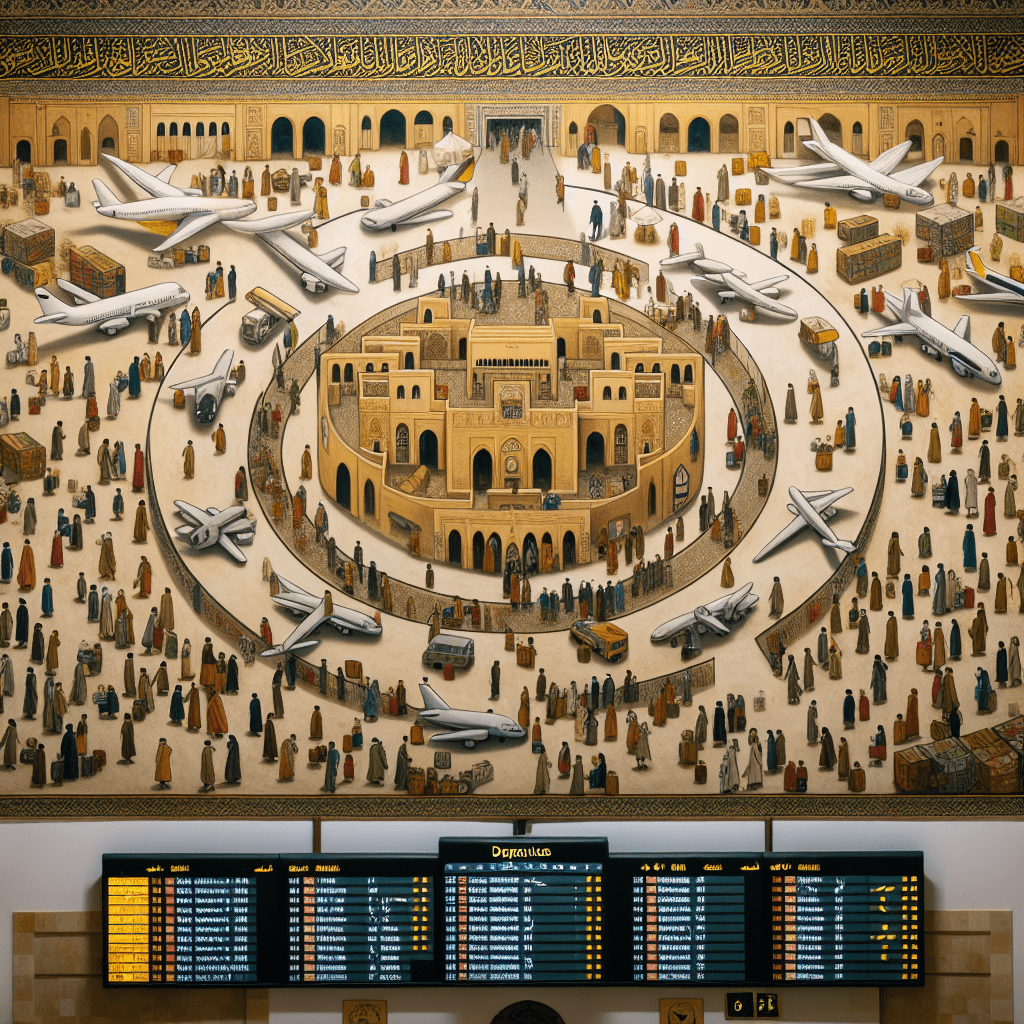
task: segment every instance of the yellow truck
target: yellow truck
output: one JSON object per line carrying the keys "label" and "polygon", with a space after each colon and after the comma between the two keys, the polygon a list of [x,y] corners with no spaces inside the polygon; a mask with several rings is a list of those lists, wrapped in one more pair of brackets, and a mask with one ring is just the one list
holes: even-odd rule
{"label": "yellow truck", "polygon": [[576,620],[570,627],[570,634],[577,643],[588,646],[599,656],[612,663],[618,662],[628,652],[628,633],[616,625],[606,622],[598,622],[593,619]]}
{"label": "yellow truck", "polygon": [[256,287],[246,294],[246,299],[254,308],[243,315],[241,322],[241,334],[243,341],[250,345],[258,345],[266,340],[279,323],[286,320],[290,322],[298,316],[300,311],[262,287]]}

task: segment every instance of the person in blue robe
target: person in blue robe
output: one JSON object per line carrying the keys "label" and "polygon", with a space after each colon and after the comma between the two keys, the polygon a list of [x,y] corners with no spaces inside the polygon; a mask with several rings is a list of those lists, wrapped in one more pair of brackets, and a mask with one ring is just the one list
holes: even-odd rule
{"label": "person in blue robe", "polygon": [[41,593],[41,611],[42,615],[48,617],[52,616],[54,608],[53,601],[53,591],[49,578],[45,578]]}
{"label": "person in blue robe", "polygon": [[712,208],[711,213],[712,226],[715,231],[720,231],[721,214],[721,210],[717,201],[716,201]]}
{"label": "person in blue robe", "polygon": [[181,684],[177,684],[171,696],[169,712],[169,717],[172,722],[179,724],[185,719],[185,712]]}
{"label": "person in blue robe", "polygon": [[71,526],[70,521],[63,508],[59,508],[57,515],[57,523],[56,527],[59,533],[64,537],[70,537],[71,531]]}
{"label": "person in blue robe", "polygon": [[769,244],[770,254],[771,258],[777,260],[778,256],[778,238],[776,229],[773,228],[770,235]]}
{"label": "person in blue robe", "polygon": [[653,206],[654,202],[654,188],[655,184],[654,179],[649,170],[644,174],[643,183],[643,189],[647,206]]}
{"label": "person in blue robe", "polygon": [[[1008,435],[1008,409],[1004,394],[1000,395],[996,411],[996,423],[995,432],[998,439],[1005,439]],[[1008,340],[1007,344],[1012,344],[1012,331],[1011,333],[1011,340]]]}
{"label": "person in blue robe", "polygon": [[958,660],[962,653],[961,632],[957,619],[951,619],[951,626],[948,641],[948,648],[950,659]]}
{"label": "person in blue robe", "polygon": [[183,308],[180,317],[180,321],[179,336],[182,347],[187,346],[190,342],[192,331],[191,317],[186,308]]}
{"label": "person in blue robe", "polygon": [[777,759],[777,749],[775,737],[773,731],[769,728],[766,735],[766,770],[770,773],[776,772],[778,768]]}
{"label": "person in blue robe", "polygon": [[95,494],[92,489],[90,484],[86,488],[82,507],[85,514],[85,519],[88,523],[96,519],[96,507]]}
{"label": "person in blue robe", "polygon": [[16,389],[12,389],[9,404],[9,414],[12,419],[15,419],[20,416],[21,410],[21,404],[20,397]]}
{"label": "person in blue robe", "polygon": [[597,755],[598,761],[597,765],[588,773],[588,780],[589,788],[594,789],[602,789],[606,788],[607,774],[607,768],[605,756],[602,752]]}
{"label": "person in blue robe", "polygon": [[902,585],[902,615],[906,618],[914,618],[914,587],[909,573],[905,573]]}
{"label": "person in blue robe", "polygon": [[112,500],[112,511],[113,515],[116,520],[122,520],[124,513],[124,500],[120,488],[117,488]]}
{"label": "person in blue robe", "polygon": [[227,671],[225,687],[225,692],[230,693],[237,693],[239,690],[239,674],[238,669],[237,656],[233,654],[227,662]]}
{"label": "person in blue robe", "polygon": [[959,513],[961,502],[958,479],[955,470],[951,470],[947,480],[944,501],[944,507],[954,514]]}
{"label": "person in blue robe", "polygon": [[897,386],[893,402],[894,407],[900,412],[904,412],[902,388]]}
{"label": "person in blue robe", "polygon": [[375,719],[379,716],[380,710],[380,694],[378,680],[373,680],[367,691],[367,693],[363,708],[364,718],[368,720]]}
{"label": "person in blue robe", "polygon": [[607,673],[603,682],[603,686],[601,698],[601,708],[604,709],[610,706],[614,705],[615,691],[615,683],[610,673]]}
{"label": "person in blue robe", "polygon": [[844,442],[846,451],[852,451],[856,446],[856,440],[855,427],[856,419],[853,408],[849,406],[845,419],[845,440]]}
{"label": "person in blue robe", "polygon": [[844,728],[852,728],[855,724],[856,706],[856,702],[851,689],[846,689],[843,707],[843,716]]}
{"label": "person in blue robe", "polygon": [[60,753],[63,758],[63,780],[75,780],[79,778],[79,759],[75,734],[73,725],[69,724],[65,728],[61,741]]}
{"label": "person in blue robe", "polygon": [[141,394],[140,358],[136,355],[128,368],[128,386],[129,396],[133,398],[138,398]]}
{"label": "person in blue robe", "polygon": [[297,671],[297,660],[293,654],[289,654],[285,659],[284,668],[284,675],[287,687],[290,689],[294,689],[296,685]]}
{"label": "person in blue robe", "polygon": [[13,577],[14,573],[14,563],[13,554],[10,546],[10,542],[5,541],[0,552],[0,582],[5,583],[9,583]]}
{"label": "person in blue robe", "polygon": [[980,202],[987,202],[988,185],[985,175],[979,175],[979,178],[977,186],[977,194]]}
{"label": "person in blue robe", "polygon": [[337,778],[341,755],[337,749],[334,741],[330,741],[328,745],[328,750],[325,771],[325,778],[323,791],[332,793],[336,791]]}
{"label": "person in blue robe", "polygon": [[699,432],[695,426],[691,432],[690,445],[690,451],[691,459],[696,459],[700,450]]}
{"label": "person in blue robe", "polygon": [[106,697],[103,707],[104,713],[111,717],[119,713],[119,699],[114,686],[109,686],[105,692]]}
{"label": "person in blue robe", "polygon": [[25,598],[19,598],[19,605],[16,613],[15,626],[15,643],[16,647],[24,648],[28,644],[30,631],[30,625],[29,612]]}
{"label": "person in blue robe", "polygon": [[976,683],[974,695],[977,703],[977,710],[979,714],[989,712],[989,700],[992,690],[989,673],[979,665],[976,670]]}
{"label": "person in blue robe", "polygon": [[263,719],[261,703],[256,692],[253,692],[249,707],[250,720],[249,727],[250,732],[257,735],[261,735],[263,730]]}
{"label": "person in blue robe", "polygon": [[717,701],[713,719],[713,743],[725,745],[728,741],[726,727],[726,719],[725,710],[721,701]]}
{"label": "person in blue robe", "polygon": [[[600,293],[601,280],[602,274],[600,269],[601,265],[597,260],[592,264],[588,275],[588,279],[591,285],[591,297],[598,297]],[[520,267],[520,289],[522,290],[524,282],[524,277],[522,265]]]}
{"label": "person in blue robe", "polygon": [[962,544],[963,556],[963,566],[965,570],[976,570],[977,566],[976,543],[973,531],[973,525],[967,524]]}
{"label": "person in blue robe", "polygon": [[615,586],[615,597],[616,611],[620,613],[625,610],[624,597],[624,587],[623,583],[620,579]]}
{"label": "person in blue robe", "polygon": [[98,622],[100,615],[100,599],[96,584],[91,584],[87,599],[87,621],[92,622]]}
{"label": "person in blue robe", "polygon": [[116,465],[119,477],[123,478],[126,474],[126,461],[124,453],[124,446],[122,442],[118,441],[114,445],[115,456],[114,461]]}

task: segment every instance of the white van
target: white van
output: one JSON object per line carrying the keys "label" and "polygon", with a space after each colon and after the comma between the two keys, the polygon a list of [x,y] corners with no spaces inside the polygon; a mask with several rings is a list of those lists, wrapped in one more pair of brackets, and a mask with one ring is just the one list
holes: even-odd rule
{"label": "white van", "polygon": [[432,639],[422,656],[422,664],[435,669],[442,669],[446,665],[451,665],[455,668],[466,668],[472,665],[474,658],[474,643],[473,639],[453,634],[441,632]]}

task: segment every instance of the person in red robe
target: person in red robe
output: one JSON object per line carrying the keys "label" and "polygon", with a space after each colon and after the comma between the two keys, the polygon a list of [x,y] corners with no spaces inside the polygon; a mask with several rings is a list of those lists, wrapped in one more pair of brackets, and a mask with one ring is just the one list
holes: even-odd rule
{"label": "person in red robe", "polygon": [[142,492],[145,488],[145,456],[141,449],[141,445],[137,443],[135,447],[132,486],[135,493]]}
{"label": "person in red robe", "polygon": [[862,721],[868,721],[870,717],[870,701],[865,691],[861,690],[859,701],[859,719]]}
{"label": "person in red robe", "polygon": [[917,688],[912,688],[908,698],[906,718],[906,736],[908,740],[920,737],[919,709],[918,694]]}
{"label": "person in red robe", "polygon": [[399,168],[399,185],[405,185],[409,184],[410,180],[409,161],[407,153],[403,150],[400,157]]}
{"label": "person in red robe", "polygon": [[268,619],[264,616],[261,621],[260,629],[261,637],[268,646],[273,646],[272,631]]}
{"label": "person in red robe", "polygon": [[787,792],[796,792],[796,766],[793,761],[789,761],[784,772],[784,790]]}
{"label": "person in red robe", "polygon": [[745,452],[745,444],[743,440],[742,435],[738,435],[733,446],[734,463],[738,464],[743,460]]}
{"label": "person in red robe", "polygon": [[658,302],[664,303],[666,300],[667,289],[666,291],[666,281],[663,273],[659,272],[656,281],[656,297]]}
{"label": "person in red robe", "polygon": [[993,536],[996,532],[996,521],[995,516],[996,502],[994,488],[990,487],[984,501],[984,510],[983,533],[987,536]]}
{"label": "person in red robe", "polygon": [[674,537],[671,527],[668,527],[664,542],[664,555],[665,559],[671,558],[674,552]]}
{"label": "person in red robe", "polygon": [[698,186],[693,199],[692,208],[692,219],[703,223],[705,219],[705,199],[700,187]]}
{"label": "person in red robe", "polygon": [[679,233],[677,224],[673,223],[669,231],[669,245],[670,255],[675,256],[679,255]]}
{"label": "person in red robe", "polygon": [[63,546],[62,537],[59,530],[54,532],[51,550],[51,556],[50,567],[63,567]]}
{"label": "person in red robe", "polygon": [[736,436],[737,430],[737,416],[734,409],[730,409],[728,416],[727,427],[728,430],[727,435],[729,442],[733,442]]}

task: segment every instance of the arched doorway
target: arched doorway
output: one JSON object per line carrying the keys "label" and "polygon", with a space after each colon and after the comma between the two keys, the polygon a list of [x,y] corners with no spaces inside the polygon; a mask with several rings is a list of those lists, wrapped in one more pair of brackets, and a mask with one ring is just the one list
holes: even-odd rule
{"label": "arched doorway", "polygon": [[973,161],[973,138],[966,136],[960,138],[959,143],[959,160],[963,162],[969,162]]}
{"label": "arched doorway", "polygon": [[739,121],[734,115],[728,114],[721,117],[719,123],[719,151],[724,153],[729,152],[739,152],[740,148],[739,131]]}
{"label": "arched doorway", "polygon": [[563,535],[562,544],[562,567],[566,570],[576,565],[576,539],[573,531],[568,531]]}
{"label": "arched doorway", "polygon": [[689,497],[689,490],[690,476],[688,470],[682,465],[677,467],[674,475],[673,506],[674,510],[677,510],[683,506]]}
{"label": "arched doorway", "polygon": [[336,473],[336,499],[337,503],[347,510],[351,510],[351,481],[349,469],[346,464],[342,463],[338,467]]}
{"label": "arched doorway", "polygon": [[442,134],[445,135],[453,132],[453,121],[451,117],[446,115],[442,121]]}
{"label": "arched doorway", "polygon": [[324,122],[318,117],[310,117],[304,122],[302,136],[303,140],[302,153],[306,154],[323,155],[326,150],[326,130]]}
{"label": "arched doorway", "polygon": [[462,537],[460,532],[456,530],[452,530],[449,534],[448,539],[448,562],[461,566],[462,564]]}
{"label": "arched doorway", "polygon": [[438,443],[436,435],[432,430],[425,430],[420,434],[419,441],[419,457],[420,465],[436,470],[438,465]]}
{"label": "arched doorway", "polygon": [[944,156],[946,147],[945,138],[941,133],[934,135],[932,142],[932,157]]}
{"label": "arched doorway", "polygon": [[556,1011],[544,1004],[531,1000],[522,1000],[506,1007],[502,1010],[492,1019],[491,1024],[564,1024],[563,1019]]}
{"label": "arched doorway", "polygon": [[396,429],[395,454],[395,462],[398,464],[408,464],[410,452],[409,450],[410,440],[409,427],[404,423],[398,425]]}
{"label": "arched doorway", "polygon": [[858,121],[852,125],[852,150],[854,154],[859,155],[865,153],[864,144],[864,135],[862,123]]}
{"label": "arched doorway", "polygon": [[922,160],[924,156],[924,125],[918,120],[913,120],[907,124],[905,132],[905,139],[911,141],[911,147],[906,157],[907,161]]}
{"label": "arched doorway", "polygon": [[563,359],[566,357],[566,342],[564,337],[559,337],[556,341],[556,358]]}
{"label": "arched doorway", "polygon": [[31,162],[31,143],[27,140],[20,140],[16,146],[16,158],[20,161],[27,163]]}
{"label": "arched doorway", "polygon": [[795,152],[795,129],[792,121],[787,121],[784,126],[783,137],[783,150],[784,154],[789,154]]}
{"label": "arched doorway", "polygon": [[627,463],[628,455],[628,432],[625,424],[619,424],[615,427],[614,434],[614,460],[616,465],[623,465]]}
{"label": "arched doorway", "polygon": [[838,118],[829,113],[825,113],[817,120],[820,126],[832,143],[842,146],[842,127]]}
{"label": "arched doorway", "polygon": [[294,129],[291,121],[285,117],[279,117],[273,122],[271,130],[271,155],[292,157],[294,152]]}
{"label": "arched doorway", "polygon": [[624,115],[615,107],[609,104],[605,104],[594,109],[590,114],[587,121],[587,134],[592,136],[598,146],[625,145],[626,137],[626,123]]}
{"label": "arched doorway", "polygon": [[501,558],[502,545],[500,536],[496,533],[492,533],[488,539],[484,559],[484,570],[496,573],[502,573],[503,569]]}
{"label": "arched doorway", "polygon": [[363,514],[370,517],[376,517],[375,499],[375,488],[372,481],[367,480],[364,486],[363,507]]}
{"label": "arched doorway", "polygon": [[[80,136],[79,163],[92,163],[92,135],[88,128],[82,128]],[[176,131],[171,133],[176,134]]]}
{"label": "arched doorway", "polygon": [[414,116],[414,144],[417,148],[426,147],[433,145],[434,139],[434,122],[432,114],[426,110],[421,110]]}
{"label": "arched doorway", "polygon": [[372,122],[369,116],[364,115],[361,121],[361,148],[368,149],[372,147]]}
{"label": "arched doorway", "polygon": [[54,139],[53,146],[53,164],[66,164],[68,159],[67,140],[62,138]]}
{"label": "arched doorway", "polygon": [[478,531],[473,535],[472,548],[473,568],[479,570],[483,570],[484,566],[485,546],[485,540],[482,532]]}
{"label": "arched doorway", "polygon": [[493,486],[492,474],[493,468],[491,453],[488,449],[484,448],[478,451],[473,458],[472,471],[473,487],[474,491],[486,491]]}
{"label": "arched doorway", "polygon": [[529,533],[524,537],[523,544],[523,570],[526,575],[535,575],[539,569],[539,551],[536,539],[533,533]]}
{"label": "arched doorway", "polygon": [[621,356],[619,352],[615,351],[611,353],[610,368],[613,370],[621,370]]}
{"label": "arched doorway", "polygon": [[653,516],[657,514],[657,493],[655,483],[651,480],[648,490],[648,515]]}
{"label": "arched doorway", "polygon": [[414,369],[414,357],[412,352],[406,352],[404,359],[404,369]]}
{"label": "arched doorway", "polygon": [[101,153],[107,153],[115,156],[119,156],[119,130],[116,122],[111,116],[107,115],[101,121],[98,127],[98,136],[100,140],[100,147]]}
{"label": "arched doorway", "polygon": [[406,117],[397,110],[393,109],[386,112],[382,117],[380,123],[380,146],[392,145],[405,147],[406,143]]}
{"label": "arched doorway", "polygon": [[595,431],[588,436],[586,443],[586,466],[588,469],[593,468],[603,468],[605,464],[605,443],[603,435],[599,432]]}
{"label": "arched doorway", "polygon": [[710,126],[708,121],[702,117],[697,117],[690,122],[687,132],[687,152],[710,152]]}
{"label": "arched doorway", "polygon": [[1007,140],[1002,139],[996,142],[994,149],[994,160],[997,162],[1009,162],[1009,148]]}
{"label": "arched doorway", "polygon": [[552,459],[546,449],[539,448],[533,456],[532,469],[532,475],[533,487],[546,491],[551,490],[553,475]]}
{"label": "arched doorway", "polygon": [[672,114],[664,114],[659,121],[659,153],[674,153],[679,151],[680,133],[679,120]]}

